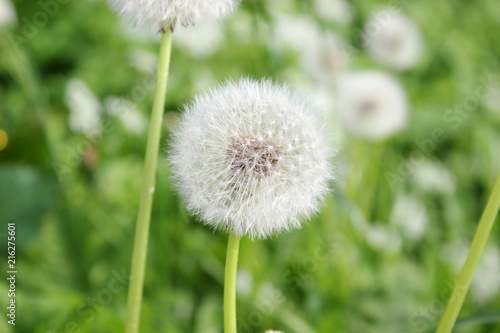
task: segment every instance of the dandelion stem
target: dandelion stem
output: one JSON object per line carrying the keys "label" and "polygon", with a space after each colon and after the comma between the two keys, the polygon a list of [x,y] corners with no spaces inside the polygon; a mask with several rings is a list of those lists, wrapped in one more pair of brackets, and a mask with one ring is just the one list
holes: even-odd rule
{"label": "dandelion stem", "polygon": [[158,154],[160,143],[162,121],[165,103],[165,98],[167,86],[170,61],[172,32],[167,28],[162,34],[159,63],[154,101],[149,130],[141,191],[132,258],[132,263],[128,295],[125,332],[128,333],[135,333],[139,331],[139,325],[146,260],[151,212],[157,167]]}
{"label": "dandelion stem", "polygon": [[238,257],[239,249],[240,237],[231,233],[229,235],[226,259],[224,287],[224,333],[237,333],[236,308],[236,281]]}
{"label": "dandelion stem", "polygon": [[480,221],[465,263],[459,275],[444,313],[437,329],[436,333],[448,333],[452,331],[465,297],[470,285],[475,270],[488,239],[490,233],[500,206],[500,175],[496,181],[494,187]]}

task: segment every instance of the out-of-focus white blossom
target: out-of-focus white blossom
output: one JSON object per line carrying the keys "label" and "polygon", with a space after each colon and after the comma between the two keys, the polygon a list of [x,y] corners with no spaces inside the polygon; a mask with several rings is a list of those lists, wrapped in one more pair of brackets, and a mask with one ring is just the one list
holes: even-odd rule
{"label": "out-of-focus white blossom", "polygon": [[105,105],[108,113],[118,118],[122,124],[125,130],[130,133],[135,135],[139,135],[143,134],[146,129],[147,123],[146,119],[135,106],[133,103],[128,100],[121,98],[111,96],[113,97],[108,97],[105,101]]}
{"label": "out-of-focus white blossom", "polygon": [[246,270],[239,269],[237,273],[237,280],[236,285],[237,293],[240,295],[244,296],[248,296],[252,293],[253,289],[253,279],[252,274]]}
{"label": "out-of-focus white blossom", "polygon": [[240,2],[239,0],[107,0],[112,8],[136,24],[143,26],[152,26],[161,29],[167,29],[170,25],[175,27],[179,25],[186,26],[194,25],[206,21],[214,21],[224,17],[233,12]]}
{"label": "out-of-focus white blossom", "polygon": [[158,58],[157,54],[151,52],[143,49],[137,48],[129,50],[128,55],[129,60],[131,65],[140,71],[144,73],[152,73],[156,71],[158,62]]}
{"label": "out-of-focus white blossom", "polygon": [[70,111],[69,122],[70,127],[75,131],[81,132],[87,134],[91,133],[92,131],[100,129],[100,123],[102,106],[100,102],[84,82],[78,79],[71,79],[66,86],[65,101],[68,106]]}
{"label": "out-of-focus white blossom", "polygon": [[337,112],[340,121],[346,129],[354,134],[373,140],[378,140],[383,139],[403,129],[407,123],[408,115],[408,105],[405,93],[401,85],[391,76],[383,72],[377,71],[367,71],[363,72],[351,73],[340,78],[338,85]]}
{"label": "out-of-focus white blossom", "polygon": [[381,252],[394,253],[398,252],[400,249],[402,244],[402,240],[400,236],[396,232],[385,225],[374,223],[367,226],[365,235],[367,244],[373,249]]}
{"label": "out-of-focus white blossom", "polygon": [[375,13],[371,18],[366,25],[363,37],[365,45],[369,54],[376,60],[382,64],[398,69],[405,69],[413,67],[421,57],[423,49],[421,33],[416,24],[400,12],[393,9],[386,9]]}
{"label": "out-of-focus white blossom", "polygon": [[486,87],[488,92],[484,102],[486,107],[491,111],[499,116],[500,116],[500,88],[497,84],[497,86],[494,86]]}
{"label": "out-of-focus white blossom", "polygon": [[455,181],[451,173],[443,164],[437,161],[427,160],[423,160],[414,166],[414,170],[412,174],[412,177],[415,184],[424,190],[431,192],[448,193],[452,193],[455,189]]}
{"label": "out-of-focus white blossom", "polygon": [[347,1],[343,0],[314,0],[314,7],[317,15],[326,20],[332,21],[341,24],[346,25],[352,22],[354,15],[354,9]]}
{"label": "out-of-focus white blossom", "polygon": [[190,211],[199,215],[207,225],[239,235],[247,235],[253,238],[265,238],[277,233],[299,227],[302,221],[318,210],[320,202],[328,192],[328,183],[333,177],[333,169],[330,161],[333,151],[319,113],[306,102],[292,93],[288,87],[274,84],[270,80],[258,81],[243,79],[236,83],[228,83],[198,97],[186,109],[179,126],[175,132],[169,156],[177,186]]}
{"label": "out-of-focus white blossom", "polygon": [[12,28],[16,26],[18,21],[16,12],[14,6],[10,0],[0,0],[0,27]]}
{"label": "out-of-focus white blossom", "polygon": [[391,219],[400,229],[405,236],[410,239],[417,240],[421,238],[425,234],[428,223],[428,217],[424,204],[411,196],[401,195],[396,198],[396,202],[392,210]]}
{"label": "out-of-focus white blossom", "polygon": [[323,30],[318,23],[309,17],[278,14],[274,14],[273,42],[271,46],[276,52],[292,51],[298,55],[300,64],[304,71],[317,81],[328,83],[333,81],[349,67],[350,59],[354,52],[354,48],[340,37],[331,32]]}
{"label": "out-of-focus white blossom", "polygon": [[292,50],[298,53],[303,51],[310,46],[314,38],[321,34],[321,28],[317,22],[310,17],[301,15],[287,15],[280,13],[275,13],[273,16],[272,26],[273,42],[270,47],[280,50],[287,49]]}
{"label": "out-of-focus white blossom", "polygon": [[174,36],[174,44],[177,45],[195,57],[200,58],[209,56],[216,52],[220,47],[224,40],[224,33],[220,24],[215,23],[209,25],[196,27],[188,29],[180,28],[182,29],[177,30]]}
{"label": "out-of-focus white blossom", "polygon": [[302,66],[316,81],[325,82],[333,82],[340,75],[346,71],[350,62],[350,57],[352,56],[354,49],[340,37],[330,32],[324,32],[310,38],[310,43],[308,47],[301,51],[301,62]]}

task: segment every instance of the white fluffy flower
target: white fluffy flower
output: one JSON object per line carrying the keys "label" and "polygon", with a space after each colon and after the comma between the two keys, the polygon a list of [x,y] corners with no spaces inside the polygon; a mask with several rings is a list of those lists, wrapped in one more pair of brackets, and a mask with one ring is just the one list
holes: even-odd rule
{"label": "white fluffy flower", "polygon": [[416,240],[421,238],[425,234],[428,223],[428,218],[425,207],[423,203],[410,196],[402,195],[397,197],[396,201],[391,214],[391,219],[401,230],[407,238]]}
{"label": "white fluffy flower", "polygon": [[197,98],[186,109],[178,129],[174,133],[170,157],[173,174],[177,182],[177,186],[190,211],[199,215],[207,225],[239,235],[247,235],[253,238],[265,238],[273,234],[301,226],[301,221],[317,211],[321,201],[328,191],[328,183],[333,177],[333,170],[329,160],[333,152],[318,112],[304,101],[294,95],[288,87],[274,84],[266,80],[260,82],[244,78],[236,83],[227,83]]}
{"label": "white fluffy flower", "polygon": [[382,64],[390,66],[397,69],[406,69],[415,65],[420,58],[422,53],[422,38],[418,27],[407,17],[398,11],[387,9],[389,10],[382,10],[374,14],[366,25],[363,37],[365,45],[370,55],[376,60]]}
{"label": "white fluffy flower", "polygon": [[84,82],[78,79],[71,79],[67,85],[65,95],[65,100],[70,110],[70,115],[69,120],[70,126],[73,130],[87,134],[100,128],[100,116],[102,108],[100,102]]}
{"label": "white fluffy flower", "polygon": [[14,27],[17,23],[17,17],[16,12],[14,6],[10,0],[0,0],[0,27],[5,27],[10,28]]}
{"label": "white fluffy flower", "polygon": [[165,29],[171,25],[174,26],[181,25],[186,26],[195,24],[206,21],[213,21],[223,17],[229,14],[236,8],[240,1],[238,0],[108,0],[112,8],[132,20],[135,24],[149,26],[153,26]]}
{"label": "white fluffy flower", "polygon": [[406,125],[408,116],[408,107],[405,92],[399,83],[389,75],[379,71],[367,71],[348,74],[341,78],[338,87],[337,110],[339,119],[346,129],[353,133],[366,138],[374,140],[382,139],[391,135],[401,130]]}

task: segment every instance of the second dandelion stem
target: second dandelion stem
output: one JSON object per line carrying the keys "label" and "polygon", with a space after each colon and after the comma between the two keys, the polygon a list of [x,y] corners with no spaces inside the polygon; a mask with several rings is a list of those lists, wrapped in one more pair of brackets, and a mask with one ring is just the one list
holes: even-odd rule
{"label": "second dandelion stem", "polygon": [[237,333],[236,308],[236,284],[237,268],[239,249],[240,237],[231,233],[229,235],[226,259],[224,286],[224,333]]}
{"label": "second dandelion stem", "polygon": [[159,64],[157,76],[156,88],[149,130],[141,191],[132,258],[132,263],[128,295],[125,333],[137,333],[139,330],[139,323],[142,299],[149,231],[151,212],[156,175],[158,156],[160,144],[161,131],[170,62],[171,46],[172,33],[168,28],[162,35],[160,50]]}
{"label": "second dandelion stem", "polygon": [[492,192],[480,221],[469,251],[466,261],[458,277],[451,296],[449,300],[445,311],[437,329],[437,333],[450,333],[452,331],[468,290],[478,263],[487,241],[492,228],[500,206],[500,175],[497,179]]}

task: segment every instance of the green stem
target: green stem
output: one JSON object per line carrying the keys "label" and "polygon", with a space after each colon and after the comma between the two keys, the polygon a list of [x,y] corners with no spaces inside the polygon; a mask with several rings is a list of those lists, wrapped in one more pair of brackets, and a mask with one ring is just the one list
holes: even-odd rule
{"label": "green stem", "polygon": [[229,235],[226,259],[224,287],[224,333],[237,333],[236,308],[236,279],[240,237],[233,234]]}
{"label": "green stem", "polygon": [[151,212],[153,197],[162,124],[170,61],[172,32],[168,28],[162,35],[160,50],[159,64],[157,76],[156,88],[149,130],[143,177],[133,250],[129,289],[128,294],[126,320],[126,333],[136,333],[139,329],[139,325],[145,270]]}
{"label": "green stem", "polygon": [[459,275],[444,313],[437,329],[436,333],[447,333],[451,332],[463,303],[473,277],[473,275],[487,241],[496,217],[500,206],[500,175],[496,181],[491,195],[489,199],[480,221],[465,263]]}

